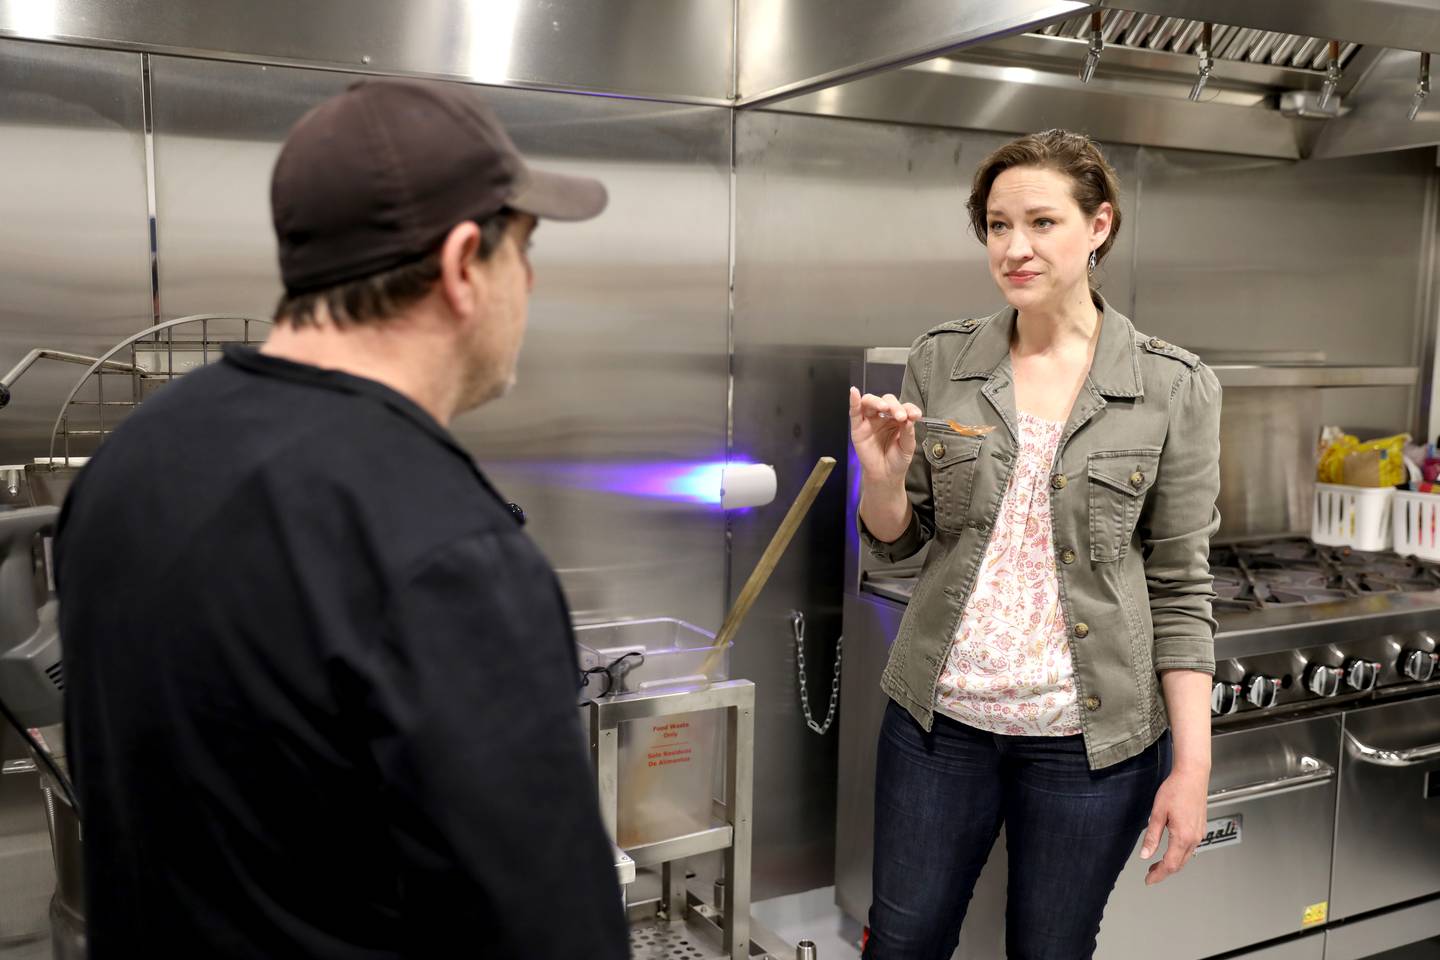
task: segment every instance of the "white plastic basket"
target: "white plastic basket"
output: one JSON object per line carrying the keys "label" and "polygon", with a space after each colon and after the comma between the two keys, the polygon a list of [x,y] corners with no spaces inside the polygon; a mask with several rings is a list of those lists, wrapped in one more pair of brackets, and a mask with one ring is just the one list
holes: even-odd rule
{"label": "white plastic basket", "polygon": [[1440,494],[1397,491],[1394,496],[1393,509],[1393,549],[1397,554],[1417,556],[1422,559],[1440,561]]}
{"label": "white plastic basket", "polygon": [[1335,546],[1347,546],[1364,551],[1388,550],[1392,545],[1391,507],[1395,490],[1391,488],[1374,488],[1322,483],[1315,483],[1312,538],[1316,543]]}

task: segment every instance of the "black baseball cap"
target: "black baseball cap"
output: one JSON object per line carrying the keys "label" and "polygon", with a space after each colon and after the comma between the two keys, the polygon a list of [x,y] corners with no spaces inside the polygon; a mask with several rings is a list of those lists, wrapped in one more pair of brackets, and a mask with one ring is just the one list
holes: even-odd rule
{"label": "black baseball cap", "polygon": [[305,293],[368,276],[425,256],[460,222],[485,219],[507,207],[545,219],[576,221],[595,217],[606,207],[607,193],[600,181],[532,169],[526,164],[496,116],[475,89],[460,84],[417,80],[364,80],[309,111],[290,131],[274,168],[271,187],[272,218],[278,242],[281,274],[288,295]]}

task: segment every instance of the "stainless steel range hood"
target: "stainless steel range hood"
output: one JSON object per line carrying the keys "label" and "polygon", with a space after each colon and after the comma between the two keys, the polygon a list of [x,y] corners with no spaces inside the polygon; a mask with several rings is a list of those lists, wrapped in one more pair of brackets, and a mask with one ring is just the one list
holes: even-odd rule
{"label": "stainless steel range hood", "polygon": [[[1243,27],[1221,23],[1214,28],[1212,56],[1220,60],[1294,68],[1309,71],[1324,71],[1330,59],[1327,38]],[[1198,53],[1204,21],[1125,10],[1111,9],[1102,12],[1102,37],[1107,45],[1132,50],[1143,50],[1190,54]],[[1045,27],[1037,32],[1042,36],[1088,41],[1091,16],[1082,15]],[[1343,68],[1360,48],[1360,43],[1342,43],[1340,62]]]}
{"label": "stainless steel range hood", "polygon": [[1120,8],[1145,14],[1208,21],[1219,24],[1352,42],[1358,44],[1415,51],[1440,49],[1440,0],[1120,0],[1113,2],[1102,0],[1096,7]]}
{"label": "stainless steel range hood", "polygon": [[1325,124],[1308,155],[1320,158],[1374,153],[1440,144],[1440,92],[1431,96],[1413,121],[1408,119],[1409,103],[1417,82],[1417,56],[1412,52],[1400,50],[1383,50],[1369,68],[1361,84],[1350,98],[1351,113]]}
{"label": "stainless steel range hood", "polygon": [[[1103,141],[1293,159],[1406,149],[1440,143],[1440,93],[1411,122],[1407,116],[1416,85],[1422,41],[1440,49],[1440,0],[1311,0],[1307,2],[1191,2],[1187,0],[1124,0],[1125,10],[1101,3],[1014,32],[955,47],[931,59],[875,71],[835,86],[769,105],[770,109],[869,119],[1017,133],[1057,126],[1083,130]],[[1188,101],[1198,68],[1203,21],[1197,15],[1211,17],[1214,67],[1199,103]],[[1331,40],[1338,41],[1341,77],[1329,115],[1314,116],[1314,105],[1331,63]],[[1099,15],[1104,48],[1097,70],[1088,84],[1079,78],[1095,13]],[[1408,49],[1385,49],[1404,40]]]}

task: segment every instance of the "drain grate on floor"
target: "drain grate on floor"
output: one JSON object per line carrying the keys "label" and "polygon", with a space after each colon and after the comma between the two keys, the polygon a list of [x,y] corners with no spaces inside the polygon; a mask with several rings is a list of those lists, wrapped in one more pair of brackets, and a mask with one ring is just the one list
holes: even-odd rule
{"label": "drain grate on floor", "polygon": [[632,923],[630,936],[632,960],[724,960],[724,954],[698,938],[697,933],[684,924],[654,921]]}

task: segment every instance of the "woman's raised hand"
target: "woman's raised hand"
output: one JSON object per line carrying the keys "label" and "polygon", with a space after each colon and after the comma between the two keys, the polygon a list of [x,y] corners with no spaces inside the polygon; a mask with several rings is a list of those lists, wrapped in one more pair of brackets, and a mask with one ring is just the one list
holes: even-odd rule
{"label": "woman's raised hand", "polygon": [[870,394],[862,395],[857,388],[851,386],[849,401],[852,441],[867,487],[894,487],[903,489],[905,477],[916,448],[915,424],[922,416],[922,410],[914,404],[900,402],[892,393],[881,396]]}

